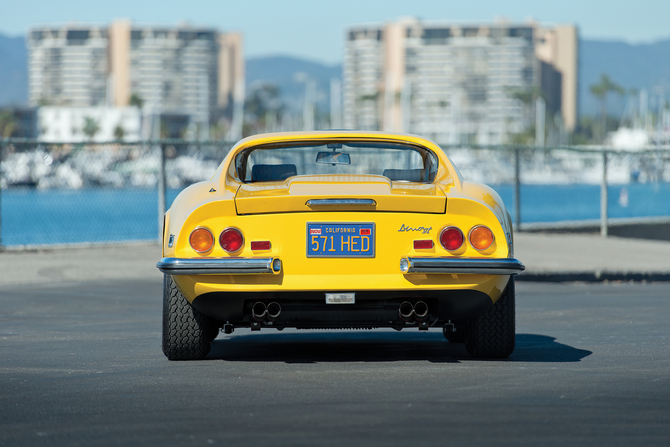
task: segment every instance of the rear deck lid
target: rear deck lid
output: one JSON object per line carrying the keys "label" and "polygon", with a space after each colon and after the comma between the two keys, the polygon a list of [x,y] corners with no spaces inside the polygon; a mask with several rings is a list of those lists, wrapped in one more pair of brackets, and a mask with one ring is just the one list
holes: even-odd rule
{"label": "rear deck lid", "polygon": [[392,181],[385,176],[373,175],[306,175],[291,177],[283,181],[251,183],[242,184],[238,190],[235,200],[238,215],[253,214],[298,212],[362,211],[425,213],[444,214],[446,209],[446,196],[438,186],[432,183],[418,183],[403,181]]}

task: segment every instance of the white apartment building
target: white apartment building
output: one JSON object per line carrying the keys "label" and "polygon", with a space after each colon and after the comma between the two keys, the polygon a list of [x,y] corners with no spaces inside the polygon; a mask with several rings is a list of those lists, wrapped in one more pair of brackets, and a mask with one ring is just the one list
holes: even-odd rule
{"label": "white apartment building", "polygon": [[363,28],[349,31],[350,36],[348,40],[343,67],[343,77],[344,81],[343,96],[344,128],[369,129],[378,129],[382,127],[379,110],[379,96],[382,89],[381,83],[383,78],[384,59],[383,54],[384,47],[382,39],[382,30],[373,28]]}
{"label": "white apartment building", "polygon": [[141,100],[146,114],[187,115],[192,123],[206,129],[211,121],[232,112],[233,102],[244,101],[244,63],[241,37],[235,33],[221,33],[214,29],[185,26],[173,27],[138,26],[126,21],[115,21],[108,27],[72,25],[34,28],[28,33],[29,63],[29,100],[31,106],[43,105],[77,107],[127,107],[133,94]]}
{"label": "white apartment building", "polygon": [[107,54],[108,39],[106,29],[102,27],[88,27],[37,28],[30,31],[27,40],[28,49],[29,97],[29,106],[48,105],[73,106],[98,106],[105,105],[106,97],[108,65]]}
{"label": "white apartment building", "polygon": [[133,27],[127,22],[115,22],[110,29],[111,48],[114,65],[111,71],[114,93],[115,103],[125,104],[133,93],[141,98],[148,109],[163,113],[179,113],[191,115],[201,122],[207,122],[210,115],[215,115],[219,106],[218,95],[218,32],[210,29]]}
{"label": "white apartment building", "polygon": [[535,120],[533,103],[520,101],[519,94],[542,90],[550,110],[561,114],[565,127],[572,131],[576,122],[577,36],[576,28],[542,29],[536,24],[517,25],[506,23],[480,25],[432,24],[410,19],[378,26],[351,27],[347,33],[344,67],[344,127],[376,130],[405,131],[429,136],[442,143],[458,144],[462,143],[497,144],[506,142],[509,135],[526,131]]}

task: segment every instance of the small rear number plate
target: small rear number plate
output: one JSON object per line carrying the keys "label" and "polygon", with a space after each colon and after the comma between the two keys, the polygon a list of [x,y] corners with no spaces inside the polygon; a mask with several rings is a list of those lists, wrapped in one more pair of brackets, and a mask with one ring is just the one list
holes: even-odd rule
{"label": "small rear number plate", "polygon": [[355,304],[355,293],[326,293],[326,304]]}
{"label": "small rear number plate", "polygon": [[307,223],[307,257],[345,257],[349,258],[354,257],[375,258],[375,223]]}

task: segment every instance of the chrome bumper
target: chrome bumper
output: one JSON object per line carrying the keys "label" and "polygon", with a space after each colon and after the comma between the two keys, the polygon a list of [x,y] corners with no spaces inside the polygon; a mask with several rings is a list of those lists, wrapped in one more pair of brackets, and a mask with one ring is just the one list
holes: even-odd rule
{"label": "chrome bumper", "polygon": [[400,260],[400,268],[403,273],[435,273],[458,274],[476,274],[499,275],[517,275],[526,268],[519,260],[511,258],[449,258],[445,257],[441,258],[427,258],[407,257]]}
{"label": "chrome bumper", "polygon": [[173,275],[192,275],[215,274],[275,274],[280,272],[282,267],[281,262],[278,258],[162,258],[156,265],[161,272]]}

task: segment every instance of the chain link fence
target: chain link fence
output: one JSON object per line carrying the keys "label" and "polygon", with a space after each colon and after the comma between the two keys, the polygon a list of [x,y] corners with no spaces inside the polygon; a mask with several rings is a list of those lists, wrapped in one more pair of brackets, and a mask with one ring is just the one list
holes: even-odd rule
{"label": "chain link fence", "polygon": [[211,178],[220,163],[233,145],[226,142],[206,142],[162,141],[135,143],[79,144],[56,144],[19,140],[0,141],[0,245],[9,246],[53,245],[158,240],[164,211],[183,188],[195,182]]}
{"label": "chain link fence", "polygon": [[445,147],[445,150],[466,179],[489,184],[497,190],[512,213],[516,229],[567,228],[598,224],[603,235],[607,234],[608,221],[620,222],[626,219],[670,218],[670,148],[652,148],[636,151],[617,151],[604,147],[565,147],[541,148],[504,146],[500,147]]}
{"label": "chain link fence", "polygon": [[[157,240],[160,236],[163,213],[180,191],[193,182],[209,179],[232,146],[232,142],[190,142],[173,140],[127,143],[48,144],[35,141],[11,139],[0,141],[0,246],[15,247]],[[497,190],[510,210],[518,230],[596,221],[605,235],[610,219],[670,217],[670,148],[656,148],[632,152],[614,151],[599,147],[574,147],[540,148],[497,146],[473,147],[443,146],[466,180],[483,182]]]}

